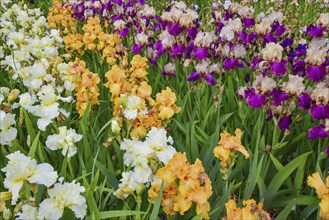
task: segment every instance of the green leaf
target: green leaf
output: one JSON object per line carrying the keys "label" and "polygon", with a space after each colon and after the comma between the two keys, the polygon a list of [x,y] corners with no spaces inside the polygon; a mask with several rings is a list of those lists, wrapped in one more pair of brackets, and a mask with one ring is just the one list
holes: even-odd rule
{"label": "green leaf", "polygon": [[275,175],[270,184],[267,190],[265,202],[266,206],[270,206],[271,202],[273,198],[277,193],[280,188],[285,181],[300,164],[305,160],[306,160],[307,156],[311,154],[313,152],[308,152],[306,153],[301,155],[293,160],[288,164],[279,170],[279,172]]}
{"label": "green leaf", "polygon": [[39,143],[40,132],[38,132],[37,136],[35,138],[32,143],[31,147],[28,154],[29,157],[33,158],[35,157],[35,153]]}
{"label": "green leaf", "polygon": [[134,215],[138,215],[145,214],[145,212],[139,211],[120,210],[115,210],[113,211],[107,211],[99,212],[99,219],[107,219],[121,217],[129,216]]}
{"label": "green leaf", "polygon": [[294,201],[291,201],[279,214],[275,219],[278,220],[287,219],[288,216],[295,204],[294,205]]}

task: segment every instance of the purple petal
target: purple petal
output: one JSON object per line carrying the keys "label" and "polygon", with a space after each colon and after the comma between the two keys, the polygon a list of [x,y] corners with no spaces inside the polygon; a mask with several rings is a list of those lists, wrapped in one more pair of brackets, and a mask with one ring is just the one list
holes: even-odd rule
{"label": "purple petal", "polygon": [[318,125],[320,126],[316,126],[310,129],[309,128],[308,134],[309,138],[313,140],[317,138],[328,138],[329,136],[329,132],[327,131],[325,131],[325,125]]}
{"label": "purple petal", "polygon": [[300,109],[301,108],[303,110],[308,110],[310,108],[311,102],[312,101],[310,95],[306,93],[302,93],[297,97],[298,101],[298,105]]}
{"label": "purple petal", "polygon": [[194,40],[196,38],[198,31],[198,29],[193,27],[189,28],[188,29],[188,36],[192,39]]}
{"label": "purple petal", "polygon": [[255,25],[255,19],[251,18],[245,18],[244,17],[243,22],[246,28],[249,28]]}
{"label": "purple petal", "polygon": [[282,91],[275,89],[273,89],[271,93],[271,95],[273,98],[273,99],[271,103],[276,106],[277,106],[281,105],[283,101],[287,100],[289,96],[288,94]]}
{"label": "purple petal", "polygon": [[181,57],[185,51],[185,46],[183,45],[175,45],[172,49],[172,53],[174,56],[175,57]]}
{"label": "purple petal", "polygon": [[168,31],[171,35],[176,36],[178,36],[180,34],[182,30],[182,26],[180,24],[174,23],[172,23],[168,25]]}
{"label": "purple petal", "polygon": [[192,81],[196,81],[200,79],[200,75],[196,72],[192,72],[188,78],[187,77],[187,81],[192,82]]}
{"label": "purple petal", "polygon": [[140,52],[143,47],[142,45],[134,44],[131,49],[132,49],[133,53],[135,54],[139,54]]}
{"label": "purple petal", "polygon": [[317,105],[315,104],[311,106],[310,112],[314,120],[324,120],[328,118],[329,118],[329,105]]}
{"label": "purple petal", "polygon": [[285,60],[281,60],[280,62],[271,62],[270,65],[270,70],[278,76],[282,76],[286,74],[287,70],[287,62],[289,61]]}
{"label": "purple petal", "polygon": [[248,104],[249,105],[254,108],[261,108],[264,104],[266,100],[266,96],[262,94],[257,94],[253,91],[255,90],[248,90],[245,92],[245,96]]}
{"label": "purple petal", "polygon": [[226,70],[230,70],[234,68],[237,64],[237,60],[233,58],[226,58],[223,63],[223,68]]}
{"label": "purple petal", "polygon": [[193,51],[194,56],[196,60],[201,60],[207,58],[211,57],[210,56],[209,51],[208,53],[208,48],[194,48]]}
{"label": "purple petal", "polygon": [[279,121],[278,126],[280,130],[284,130],[288,129],[290,124],[291,124],[292,120],[292,115],[288,115],[290,116],[285,116],[281,117]]}
{"label": "purple petal", "polygon": [[212,75],[213,74],[208,73],[210,74],[206,74],[204,77],[205,81],[210,85],[214,86],[216,83]]}
{"label": "purple petal", "polygon": [[321,65],[322,66],[308,66],[306,69],[306,73],[308,77],[309,78],[314,81],[317,82],[321,81],[326,75],[326,70],[325,66]]}
{"label": "purple petal", "polygon": [[313,37],[321,37],[323,33],[324,29],[320,26],[310,26],[308,29],[308,34]]}

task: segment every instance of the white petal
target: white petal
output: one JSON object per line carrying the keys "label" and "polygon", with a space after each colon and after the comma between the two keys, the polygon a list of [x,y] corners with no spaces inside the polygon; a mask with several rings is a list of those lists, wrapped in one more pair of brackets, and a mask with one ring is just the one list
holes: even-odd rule
{"label": "white petal", "polygon": [[38,219],[47,219],[56,220],[62,217],[63,211],[64,211],[64,207],[57,207],[56,204],[55,198],[48,198],[50,199],[46,199],[40,204],[39,209]]}
{"label": "white petal", "polygon": [[54,184],[58,176],[57,172],[56,172],[52,166],[46,163],[43,163],[36,166],[36,172],[33,176],[28,179],[30,181],[28,182],[42,184],[48,187],[49,187]]}

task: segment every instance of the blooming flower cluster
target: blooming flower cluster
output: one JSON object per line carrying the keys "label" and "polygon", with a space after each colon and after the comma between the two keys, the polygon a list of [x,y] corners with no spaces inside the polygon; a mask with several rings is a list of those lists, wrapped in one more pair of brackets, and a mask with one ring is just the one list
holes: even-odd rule
{"label": "blooming flower cluster", "polygon": [[308,185],[316,189],[316,193],[320,199],[321,200],[319,205],[320,209],[320,217],[323,219],[329,219],[329,206],[328,208],[329,200],[329,177],[326,178],[326,180],[325,184],[321,178],[319,173],[315,173],[311,175],[313,176],[309,176],[307,180]]}
{"label": "blooming flower cluster", "polygon": [[10,73],[9,75],[14,82],[22,83],[26,92],[20,91],[19,104],[12,107],[21,107],[38,117],[38,128],[43,131],[50,123],[62,113],[66,112],[61,106],[63,102],[71,101],[71,92],[74,88],[67,73],[68,67],[63,58],[59,56],[59,49],[63,40],[60,36],[58,30],[49,29],[47,25],[46,18],[41,14],[40,9],[27,9],[27,5],[20,5],[14,4],[1,15],[0,22],[1,29],[0,34],[2,55],[1,66]]}
{"label": "blooming flower cluster", "polygon": [[269,220],[273,219],[270,216],[267,212],[263,210],[263,205],[264,204],[260,203],[257,204],[255,200],[251,199],[243,201],[243,205],[246,206],[242,208],[238,208],[235,201],[231,199],[225,204],[226,210],[226,214],[227,214],[225,218],[227,220],[241,220],[245,219],[262,220]]}
{"label": "blooming flower cluster", "polygon": [[198,158],[193,165],[188,163],[185,153],[176,153],[174,156],[168,163],[166,166],[158,170],[156,174],[157,178],[153,183],[149,191],[148,198],[149,202],[154,203],[158,196],[163,181],[164,181],[163,188],[163,192],[161,202],[164,211],[170,215],[174,215],[178,212],[182,215],[191,208],[192,204],[196,203],[196,214],[202,214],[202,219],[209,219],[208,213],[210,209],[210,205],[208,201],[209,198],[212,194],[212,189],[211,182],[202,165],[202,163]]}
{"label": "blooming flower cluster", "polygon": [[131,171],[123,172],[122,175],[122,179],[120,180],[119,189],[114,193],[117,197],[122,199],[127,197],[129,195],[134,195],[138,203],[140,199],[141,194],[145,188],[146,184],[148,184],[153,181],[155,172],[163,165],[166,165],[176,152],[175,148],[172,145],[174,140],[170,136],[167,138],[167,133],[165,129],[152,127],[148,133],[144,141],[140,141],[136,139],[125,139],[120,145],[121,150],[125,151],[123,158],[124,159],[124,163],[127,167],[131,167]]}
{"label": "blooming flower cluster", "polygon": [[17,213],[17,217],[20,219],[60,219],[63,214],[64,208],[69,208],[73,211],[77,218],[83,218],[86,214],[86,200],[83,196],[79,195],[84,192],[85,188],[74,182],[68,183],[69,182],[62,183],[63,178],[60,178],[59,183],[56,183],[58,176],[58,174],[50,164],[46,163],[37,164],[36,160],[24,155],[18,151],[17,151],[6,156],[9,160],[7,166],[1,169],[5,174],[4,186],[10,191],[8,192],[2,192],[0,202],[0,211],[4,211],[6,208],[3,202],[10,199],[12,205],[16,205],[17,201],[20,197],[20,190],[26,182],[31,185],[26,186],[33,192],[33,184],[44,185],[49,188],[47,189],[49,197],[41,202],[39,206],[31,205],[36,202],[32,199],[28,198],[23,199],[24,204],[18,204],[17,207],[21,207],[22,211]]}
{"label": "blooming flower cluster", "polygon": [[[148,73],[146,69],[148,67],[146,58],[136,54],[131,61],[131,66],[128,70],[123,66],[114,65],[105,75],[108,80],[108,82],[104,85],[109,88],[111,93],[111,100],[114,104],[114,110],[113,114],[116,116],[120,115],[124,117],[132,128],[130,134],[131,137],[138,137],[143,138],[151,127],[164,127],[167,120],[171,118],[174,114],[179,112],[180,108],[176,106],[176,96],[169,87],[157,94],[156,95],[156,101],[151,96],[152,88],[149,84],[146,76]],[[149,104],[152,108],[148,108]]]}
{"label": "blooming flower cluster", "polygon": [[73,62],[69,62],[68,74],[72,79],[72,81],[75,85],[75,91],[76,91],[75,95],[77,98],[76,107],[81,117],[83,115],[89,102],[91,102],[91,105],[99,104],[98,95],[99,97],[99,90],[98,85],[100,81],[100,77],[96,74],[91,72],[86,66],[86,63],[78,58]]}
{"label": "blooming flower cluster", "polygon": [[234,161],[234,151],[239,151],[246,157],[244,158],[249,158],[249,153],[242,144],[241,142],[242,134],[243,134],[241,130],[240,129],[236,129],[234,137],[225,131],[220,134],[221,139],[218,143],[218,146],[215,147],[213,151],[214,155],[221,160],[221,168],[225,169],[226,168],[230,167]]}
{"label": "blooming flower cluster", "polygon": [[[86,51],[90,51],[99,53],[102,58],[112,65],[116,62],[117,58],[121,58],[118,53],[122,52],[123,48],[121,43],[121,39],[118,35],[114,34],[109,34],[105,31],[103,31],[101,20],[97,17],[88,17],[87,22],[83,25],[82,30],[84,32],[80,33],[77,29],[76,22],[73,17],[72,5],[65,4],[63,5],[56,1],[51,8],[48,17],[49,22],[51,27],[55,27],[61,31],[65,45],[65,49],[71,54],[78,53],[83,55]],[[107,26],[107,22],[105,22],[105,27]]]}

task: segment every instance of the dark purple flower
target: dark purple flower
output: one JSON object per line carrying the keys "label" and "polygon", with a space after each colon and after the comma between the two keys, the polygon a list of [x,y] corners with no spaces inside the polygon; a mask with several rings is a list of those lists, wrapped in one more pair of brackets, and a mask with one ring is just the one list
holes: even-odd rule
{"label": "dark purple flower", "polygon": [[251,18],[245,18],[244,17],[243,22],[246,28],[249,28],[255,25],[255,19]]}
{"label": "dark purple flower", "polygon": [[290,47],[292,45],[293,41],[292,39],[287,37],[287,38],[284,39],[282,43],[282,46],[285,47]]}
{"label": "dark purple flower", "polygon": [[277,38],[273,36],[270,34],[265,34],[264,39],[264,43],[266,44],[272,42],[277,43],[278,42]]}
{"label": "dark purple flower", "polygon": [[277,28],[276,32],[276,36],[280,37],[286,30],[285,26],[283,25],[279,25]]}
{"label": "dark purple flower", "polygon": [[273,99],[271,103],[276,106],[277,106],[281,105],[283,101],[287,100],[289,96],[288,94],[282,91],[275,89],[273,89],[271,93],[271,95]]}
{"label": "dark purple flower", "polygon": [[279,62],[271,62],[269,66],[270,66],[270,70],[278,76],[282,76],[286,74],[287,70],[287,65],[288,61],[286,60],[282,60]]}
{"label": "dark purple flower", "polygon": [[128,28],[124,28],[126,29],[119,30],[119,35],[124,38],[125,37],[128,35],[129,31],[129,29]]}
{"label": "dark purple flower", "polygon": [[192,39],[194,40],[197,35],[198,31],[197,28],[193,27],[189,27],[191,28],[188,28],[188,36]]}
{"label": "dark purple flower", "polygon": [[321,125],[313,127],[314,128],[309,129],[308,134],[309,138],[313,140],[317,138],[328,138],[329,136],[329,132],[325,130],[325,125],[321,124]]}
{"label": "dark purple flower", "polygon": [[225,25],[221,22],[218,22],[217,25],[218,31],[221,31],[224,26]]}
{"label": "dark purple flower", "polygon": [[309,78],[314,81],[317,82],[321,81],[325,76],[326,74],[326,69],[324,65],[319,65],[321,66],[308,66],[306,69],[306,73],[308,77]]}
{"label": "dark purple flower", "polygon": [[134,44],[131,49],[132,49],[133,53],[135,54],[139,54],[140,52],[143,47],[142,45]]}
{"label": "dark purple flower", "polygon": [[150,62],[152,66],[157,66],[157,62],[156,59],[152,58],[151,57]]}
{"label": "dark purple flower", "polygon": [[250,70],[255,70],[258,66],[258,64],[262,61],[264,60],[260,57],[254,57],[252,61],[250,66]]}
{"label": "dark purple flower", "polygon": [[233,14],[229,12],[226,12],[224,19],[227,20],[228,20],[233,17]]}
{"label": "dark purple flower", "polygon": [[323,120],[329,118],[329,105],[317,105],[315,104],[311,106],[310,112],[314,120]]}
{"label": "dark purple flower", "polygon": [[237,36],[242,40],[245,45],[247,43],[247,39],[248,35],[246,32],[238,32]]}
{"label": "dark purple flower", "polygon": [[122,0],[114,0],[114,3],[118,5],[118,6],[122,6]]}
{"label": "dark purple flower", "polygon": [[199,74],[196,72],[192,72],[188,78],[187,77],[187,81],[192,82],[192,81],[196,81],[200,79],[200,74]]}
{"label": "dark purple flower", "polygon": [[184,54],[185,50],[185,46],[183,45],[175,45],[172,49],[172,53],[175,58],[178,57],[180,57]]}
{"label": "dark purple flower", "polygon": [[223,68],[226,70],[230,70],[234,68],[237,64],[238,63],[236,59],[232,58],[226,58],[223,63]]}
{"label": "dark purple flower", "polygon": [[326,153],[329,157],[329,146],[327,146],[325,152],[326,150]]}
{"label": "dark purple flower", "polygon": [[200,60],[205,59],[210,57],[210,55],[208,51],[208,48],[194,48],[193,51],[194,56],[196,60]]}
{"label": "dark purple flower", "polygon": [[266,96],[262,94],[258,94],[254,92],[254,89],[247,89],[245,92],[245,97],[247,101],[248,105],[249,105],[253,108],[261,108],[264,104],[266,100]]}
{"label": "dark purple flower", "polygon": [[303,60],[298,60],[292,65],[293,73],[299,75],[304,76],[305,72],[305,61]]}
{"label": "dark purple flower", "polygon": [[308,110],[310,108],[311,102],[312,101],[310,95],[306,93],[302,93],[297,97],[298,101],[298,105],[300,109],[301,108],[303,110]]}
{"label": "dark purple flower", "polygon": [[308,34],[313,37],[321,37],[323,33],[324,29],[320,26],[316,26],[310,25],[312,26],[309,26],[308,30]]}
{"label": "dark purple flower", "polygon": [[204,76],[205,81],[210,85],[214,86],[216,83],[211,73],[207,74]]}
{"label": "dark purple flower", "polygon": [[248,35],[247,40],[247,41],[249,44],[253,44],[254,42],[257,37],[257,33],[256,32],[252,32]]}
{"label": "dark purple flower", "polygon": [[278,126],[280,130],[284,130],[288,129],[290,124],[291,124],[292,120],[292,115],[288,115],[290,116],[285,116],[281,117],[278,123]]}
{"label": "dark purple flower", "polygon": [[170,23],[168,26],[168,30],[169,34],[174,35],[172,36],[177,36],[181,33],[182,29],[182,26],[180,24],[174,23]]}

